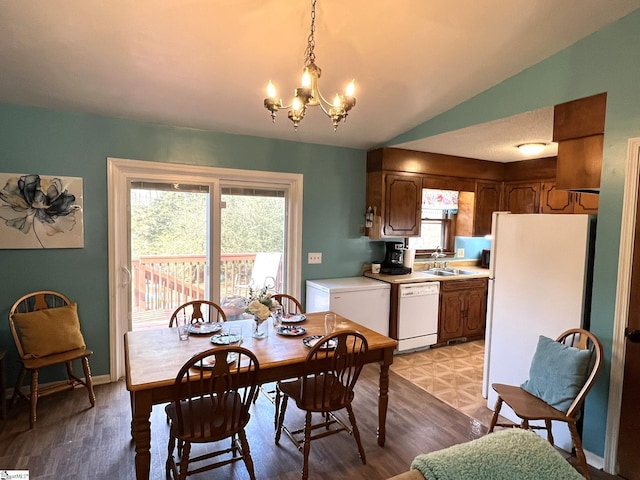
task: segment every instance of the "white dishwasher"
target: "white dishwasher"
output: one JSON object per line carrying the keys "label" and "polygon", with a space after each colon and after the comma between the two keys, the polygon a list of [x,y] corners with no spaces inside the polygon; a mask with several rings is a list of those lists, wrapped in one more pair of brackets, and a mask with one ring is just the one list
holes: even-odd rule
{"label": "white dishwasher", "polygon": [[425,282],[423,283],[408,283],[399,285],[398,315],[398,339],[399,343],[397,351],[402,352],[426,347],[437,343],[439,304],[439,292],[440,282]]}

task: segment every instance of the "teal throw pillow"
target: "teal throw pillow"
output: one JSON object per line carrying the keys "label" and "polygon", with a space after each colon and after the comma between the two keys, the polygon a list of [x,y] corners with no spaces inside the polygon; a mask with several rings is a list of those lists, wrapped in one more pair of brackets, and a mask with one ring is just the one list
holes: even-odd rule
{"label": "teal throw pillow", "polygon": [[568,346],[541,335],[538,341],[537,347],[530,366],[529,379],[521,385],[523,389],[541,399],[559,411],[566,412],[585,382],[587,378],[591,361],[591,351]]}

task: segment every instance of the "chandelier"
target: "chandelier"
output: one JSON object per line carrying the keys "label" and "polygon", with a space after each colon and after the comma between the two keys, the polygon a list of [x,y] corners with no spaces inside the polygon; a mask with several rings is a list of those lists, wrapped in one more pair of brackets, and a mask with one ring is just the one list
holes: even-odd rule
{"label": "chandelier", "polygon": [[301,82],[301,86],[295,89],[295,95],[290,105],[284,106],[281,99],[277,99],[275,87],[270,80],[267,89],[267,96],[264,100],[264,105],[271,113],[272,120],[275,124],[276,114],[280,108],[289,108],[288,117],[292,122],[296,133],[300,121],[304,118],[307,107],[320,106],[322,111],[332,120],[335,132],[340,121],[345,121],[349,111],[355,106],[356,100],[354,96],[355,85],[353,79],[345,89],[345,95],[336,95],[333,102],[328,102],[319,90],[319,79],[321,75],[321,70],[315,63],[315,56],[314,52],[315,42],[314,36],[315,28],[315,12],[316,0],[311,1],[311,26],[305,56],[305,62]]}

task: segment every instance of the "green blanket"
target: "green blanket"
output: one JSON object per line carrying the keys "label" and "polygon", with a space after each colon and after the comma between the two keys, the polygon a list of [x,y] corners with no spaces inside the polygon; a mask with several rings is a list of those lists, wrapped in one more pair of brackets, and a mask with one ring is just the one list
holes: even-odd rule
{"label": "green blanket", "polygon": [[509,429],[489,434],[481,438],[434,452],[417,456],[412,463],[411,468],[419,470],[427,480],[572,480],[570,479],[583,480],[583,478],[549,443],[534,432],[520,429]]}

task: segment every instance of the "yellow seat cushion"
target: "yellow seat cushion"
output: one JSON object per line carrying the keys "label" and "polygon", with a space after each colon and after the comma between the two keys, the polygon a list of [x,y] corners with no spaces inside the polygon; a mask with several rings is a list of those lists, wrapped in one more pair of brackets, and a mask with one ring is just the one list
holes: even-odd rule
{"label": "yellow seat cushion", "polygon": [[13,313],[12,318],[20,333],[22,347],[26,356],[36,358],[86,347],[80,328],[76,302],[67,306],[46,309],[25,313]]}

